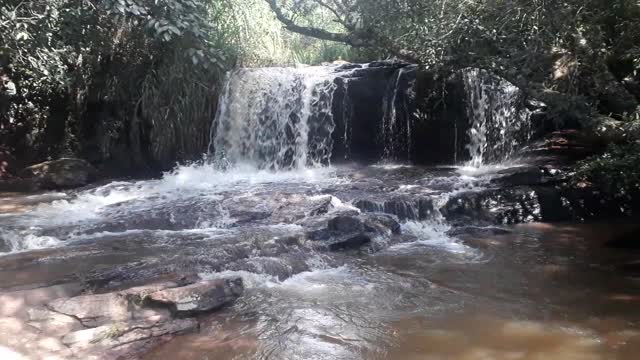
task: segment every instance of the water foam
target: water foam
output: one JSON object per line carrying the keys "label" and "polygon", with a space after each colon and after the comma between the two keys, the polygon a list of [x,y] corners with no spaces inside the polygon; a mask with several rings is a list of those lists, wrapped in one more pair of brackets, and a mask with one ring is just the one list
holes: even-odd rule
{"label": "water foam", "polygon": [[[87,233],[83,231],[101,223],[110,221],[109,216],[142,213],[156,211],[160,206],[185,199],[195,198],[210,200],[213,207],[214,201],[220,199],[222,194],[228,192],[248,193],[272,187],[276,185],[286,187],[295,184],[306,188],[337,183],[335,170],[331,167],[297,169],[277,172],[257,168],[242,163],[223,171],[210,164],[194,164],[180,167],[165,174],[162,179],[131,182],[117,182],[77,193],[73,198],[41,204],[22,214],[9,214],[0,218],[0,237],[12,252],[59,246],[68,242],[98,237],[103,231]],[[225,229],[224,209],[220,209],[222,217],[214,221],[207,219],[198,220],[193,231],[216,231]],[[55,235],[47,234],[54,231]]]}
{"label": "water foam", "polygon": [[472,123],[468,131],[469,143],[466,147],[471,156],[470,166],[479,167],[484,164],[504,161],[532,137],[532,126],[529,120],[531,112],[522,106],[524,94],[519,88],[507,81],[492,75],[487,71],[479,69],[466,69],[462,74],[467,96],[467,114]]}

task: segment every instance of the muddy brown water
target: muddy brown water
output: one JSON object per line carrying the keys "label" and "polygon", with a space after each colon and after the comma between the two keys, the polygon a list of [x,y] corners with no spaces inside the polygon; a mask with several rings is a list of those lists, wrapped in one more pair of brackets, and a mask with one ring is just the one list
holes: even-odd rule
{"label": "muddy brown water", "polygon": [[467,239],[468,247],[451,250],[420,243],[406,244],[355,260],[342,268],[301,274],[282,282],[270,282],[257,279],[238,303],[220,313],[205,319],[200,333],[179,337],[149,353],[146,359],[475,359],[603,360],[607,359],[634,360],[640,357],[640,276],[620,270],[619,266],[637,258],[637,254],[603,247],[602,243],[624,226],[620,224],[576,225],[533,224],[514,227],[512,234]]}
{"label": "muddy brown water", "polygon": [[[299,237],[338,213],[355,211],[349,201],[359,198],[381,200],[397,196],[444,196],[452,192],[484,186],[487,179],[455,173],[450,168],[425,169],[413,167],[359,167],[311,176],[295,174],[226,175],[199,168],[186,168],[163,179],[131,183],[122,182],[66,194],[2,195],[4,214],[0,214],[0,230],[12,252],[0,256],[0,287],[5,291],[76,281],[102,280],[93,291],[151,281],[176,273],[195,272],[203,278],[243,276],[246,293],[234,304],[215,313],[201,316],[200,331],[175,338],[150,351],[144,359],[210,359],[496,359],[628,360],[640,358],[640,252],[609,248],[604,243],[638,224],[634,221],[593,224],[535,224],[505,227],[499,232],[463,232],[455,237],[447,236],[449,227],[436,219],[402,222],[403,236],[379,240],[374,250],[339,253],[316,252],[304,242],[278,241]],[[315,216],[311,212],[331,200],[331,213]]]}

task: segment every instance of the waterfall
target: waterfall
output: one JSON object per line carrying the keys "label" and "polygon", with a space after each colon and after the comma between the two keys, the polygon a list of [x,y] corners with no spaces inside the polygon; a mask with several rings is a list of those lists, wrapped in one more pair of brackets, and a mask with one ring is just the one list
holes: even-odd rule
{"label": "waterfall", "polygon": [[409,92],[413,89],[415,75],[411,76],[406,76],[417,69],[415,66],[407,66],[398,69],[390,80],[384,95],[382,112],[383,116],[381,124],[381,140],[384,148],[383,159],[388,160],[395,160],[404,158],[410,160],[413,113],[409,109],[414,99],[410,98]]}
{"label": "waterfall", "polygon": [[225,89],[219,102],[219,109],[211,130],[211,141],[209,151],[217,164],[226,164],[247,163],[260,168],[275,170],[315,166],[328,163],[331,157],[333,143],[331,135],[335,127],[332,112],[333,94],[336,88],[334,81],[336,76],[335,67],[323,66],[313,67],[239,69],[229,74]]}
{"label": "waterfall", "polygon": [[470,166],[478,167],[488,162],[497,162],[505,160],[532,137],[532,129],[529,119],[531,112],[522,106],[524,98],[522,91],[518,87],[503,79],[495,76],[486,71],[478,69],[467,69],[462,73],[467,99],[467,114],[471,124],[468,131],[469,141],[467,148],[471,156]]}

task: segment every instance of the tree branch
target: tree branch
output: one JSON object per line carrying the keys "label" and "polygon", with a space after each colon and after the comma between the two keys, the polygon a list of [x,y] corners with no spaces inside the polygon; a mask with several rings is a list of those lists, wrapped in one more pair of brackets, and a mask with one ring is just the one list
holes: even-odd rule
{"label": "tree branch", "polygon": [[351,42],[353,41],[348,34],[342,33],[337,33],[326,31],[327,30],[311,27],[307,27],[298,25],[292,20],[286,16],[282,10],[277,4],[277,0],[264,0],[267,2],[279,21],[284,24],[286,29],[293,32],[323,40],[338,42],[342,42],[354,46],[358,46]]}
{"label": "tree branch", "polygon": [[316,0],[316,3],[328,10],[335,16],[337,22],[344,26],[347,30],[352,31],[356,30],[355,29],[355,24],[352,24],[347,21],[347,18],[343,18],[337,10],[329,5],[328,3],[322,0]]}
{"label": "tree branch", "polygon": [[[336,33],[313,27],[301,26],[295,23],[295,21],[288,17],[278,5],[276,0],[264,0],[267,2],[279,21],[284,25],[285,29],[302,35],[324,40],[344,43],[356,47],[377,47],[388,51],[400,58],[415,63],[420,63],[418,55],[414,52],[403,48],[393,41],[387,38],[376,35],[372,30],[353,30],[347,27],[348,33]],[[315,0],[320,4],[324,2]]]}

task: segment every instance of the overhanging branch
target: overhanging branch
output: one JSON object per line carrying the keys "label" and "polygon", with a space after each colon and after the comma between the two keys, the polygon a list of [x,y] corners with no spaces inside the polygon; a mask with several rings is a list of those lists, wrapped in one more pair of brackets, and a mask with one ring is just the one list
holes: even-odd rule
{"label": "overhanging branch", "polygon": [[[351,32],[345,33],[337,33],[318,28],[298,25],[295,21],[288,17],[278,5],[276,0],[264,0],[267,2],[279,21],[284,25],[285,29],[302,35],[328,41],[339,42],[356,47],[378,47],[390,52],[401,59],[416,63],[420,63],[419,58],[415,52],[403,48],[393,41],[387,38],[377,35],[370,30],[355,30],[349,25],[344,27]],[[340,22],[342,19],[335,12],[334,14]],[[326,3],[320,2],[321,5]]]}
{"label": "overhanging branch", "polygon": [[286,29],[293,32],[323,40],[345,43],[351,45],[356,46],[348,34],[342,33],[336,33],[313,27],[300,26],[286,16],[282,10],[277,4],[277,0],[265,0],[267,2],[279,21],[284,24]]}

